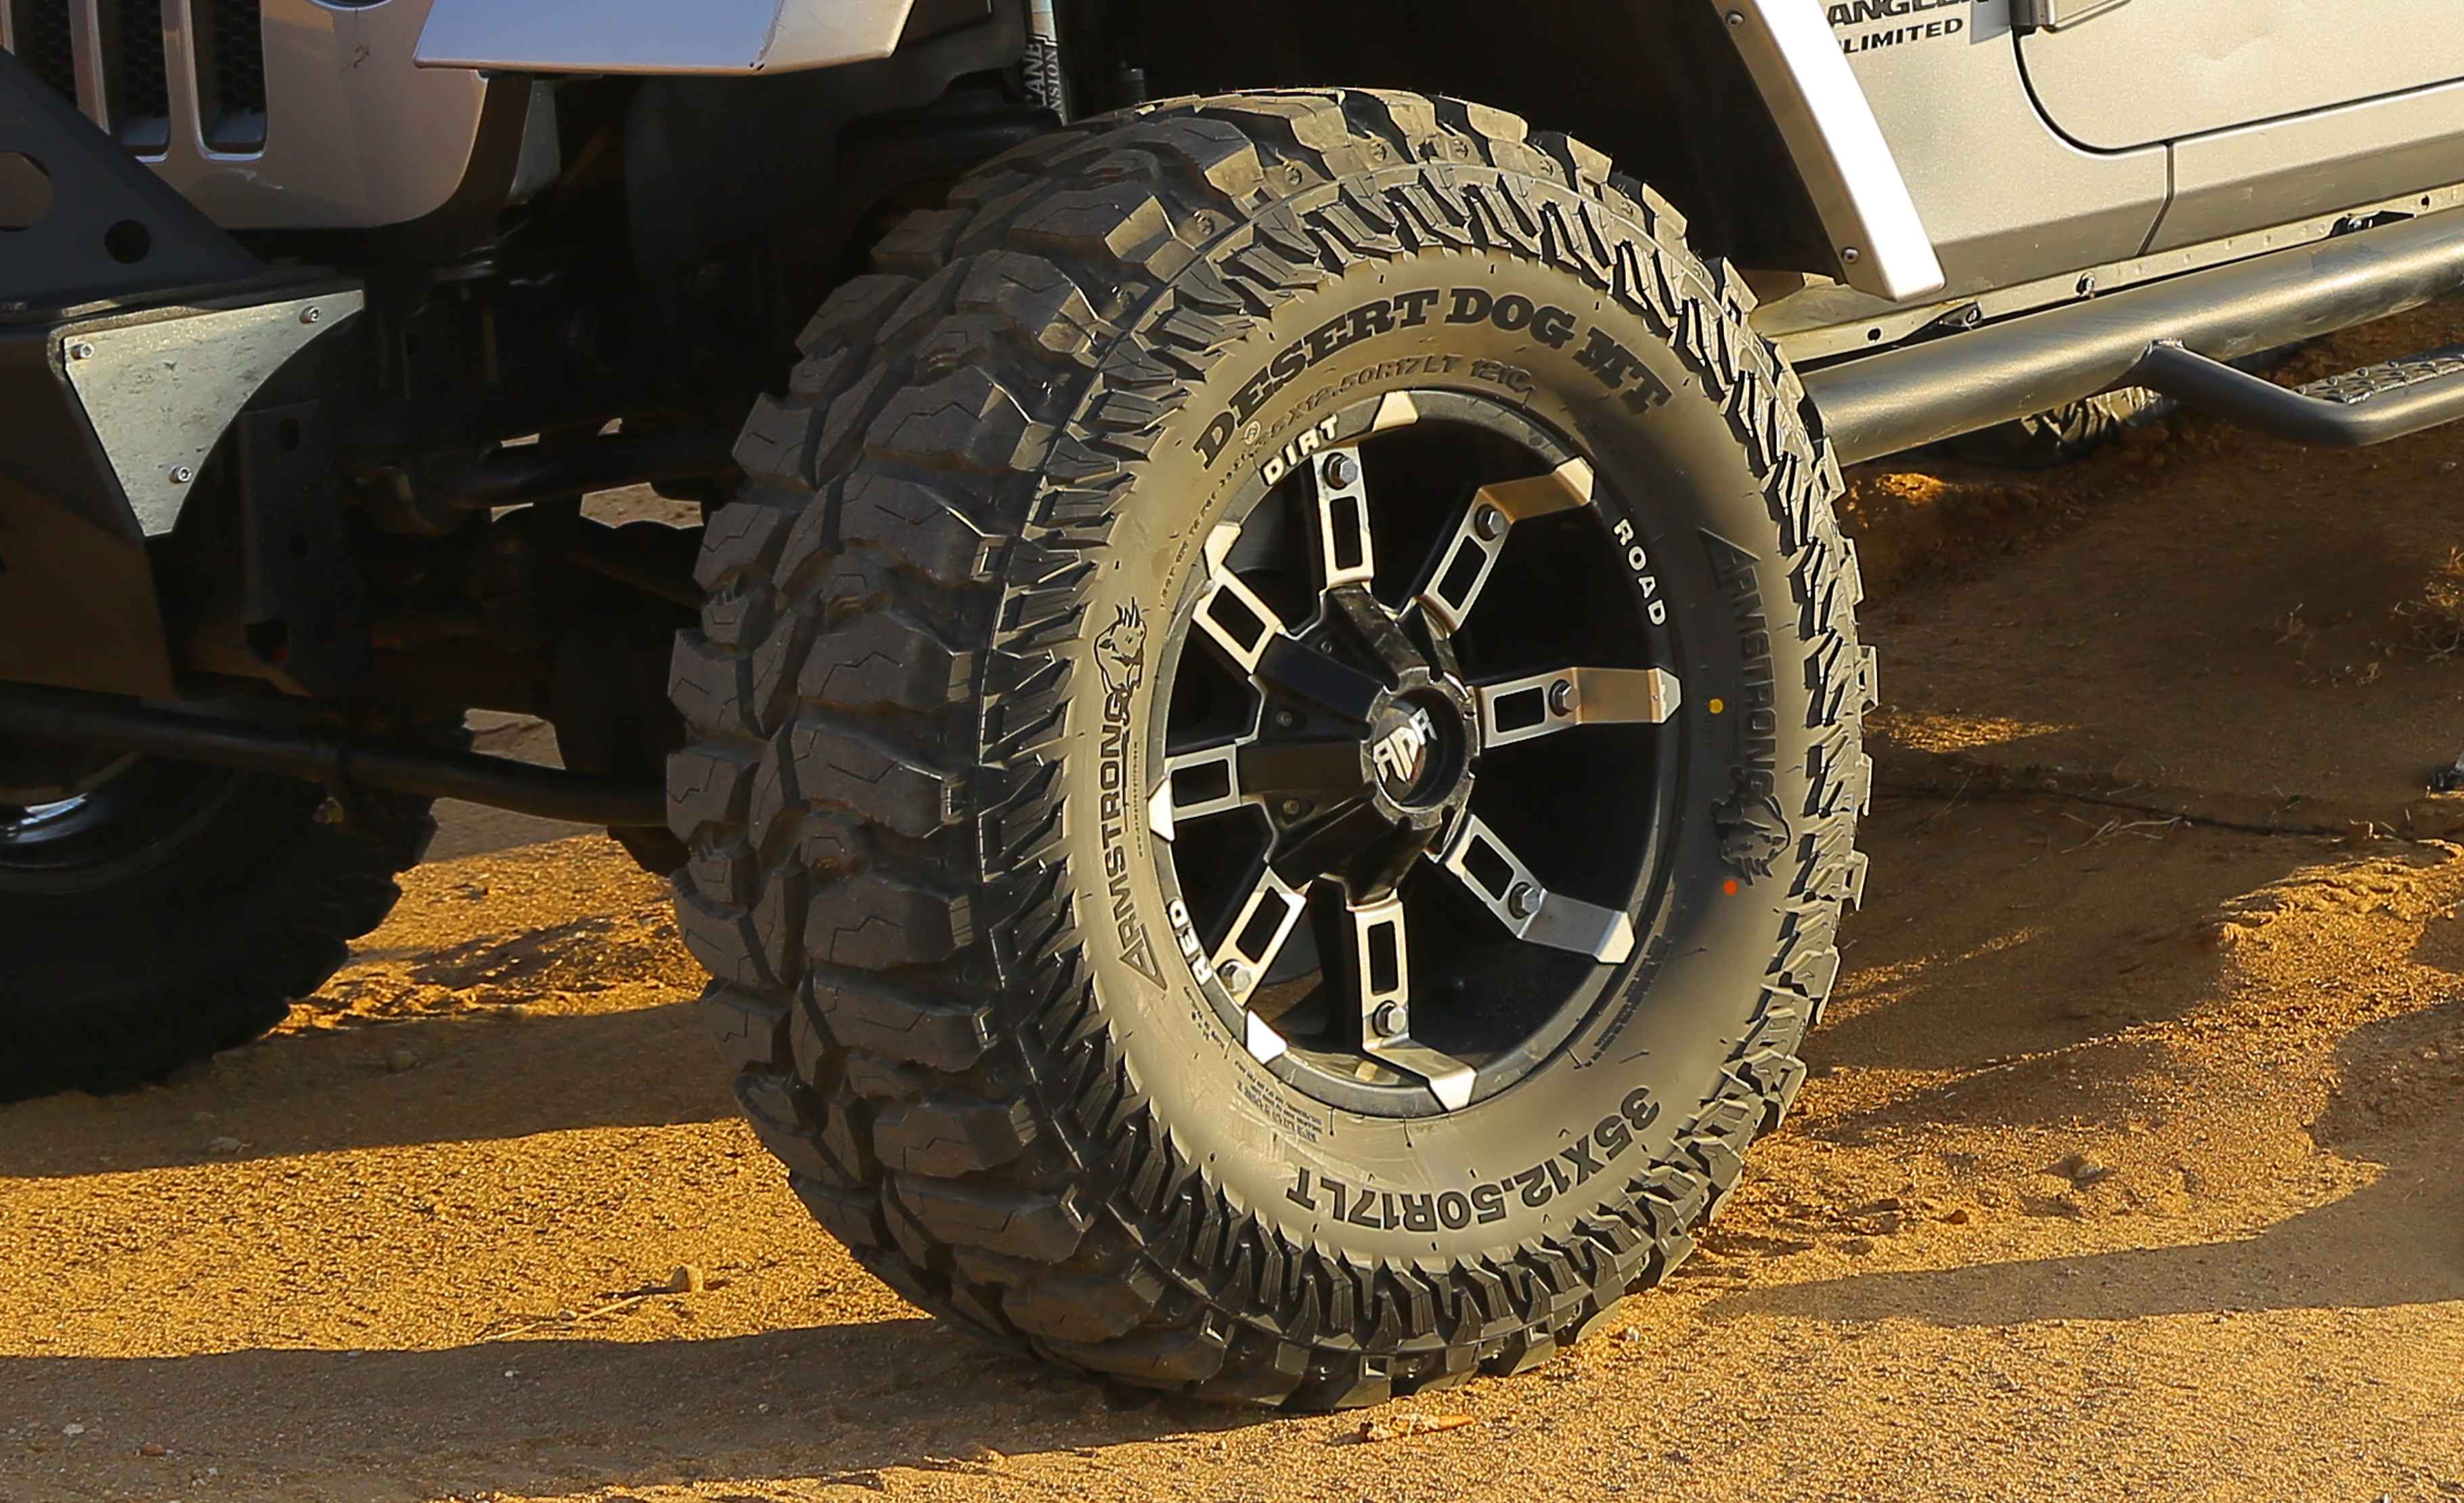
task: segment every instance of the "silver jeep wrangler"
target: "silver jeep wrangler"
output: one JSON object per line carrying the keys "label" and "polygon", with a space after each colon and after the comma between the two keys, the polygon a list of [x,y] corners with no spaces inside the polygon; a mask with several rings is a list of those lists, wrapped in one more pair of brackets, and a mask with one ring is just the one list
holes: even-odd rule
{"label": "silver jeep wrangler", "polygon": [[[1335,1407],[1537,1362],[1673,1268],[1795,1091],[1865,871],[1853,838],[1870,785],[1857,559],[1832,516],[1841,464],[2031,420],[2058,446],[2155,396],[2304,442],[2364,446],[2464,415],[2464,354],[2438,351],[2289,390],[2233,363],[2464,288],[2464,28],[2435,5],[2142,0],[1705,0],[1346,8],[1287,0],[0,0],[0,1094],[132,1085],[269,1027],[384,916],[447,797],[605,826],[675,887],[680,930],[714,977],[701,1004],[745,1112],[815,1217],[908,1298],[992,1339],[1131,1382],[1270,1405]],[[462,726],[475,709],[535,713],[556,727],[561,769],[474,755]],[[688,524],[609,520],[589,495],[644,484]]]}

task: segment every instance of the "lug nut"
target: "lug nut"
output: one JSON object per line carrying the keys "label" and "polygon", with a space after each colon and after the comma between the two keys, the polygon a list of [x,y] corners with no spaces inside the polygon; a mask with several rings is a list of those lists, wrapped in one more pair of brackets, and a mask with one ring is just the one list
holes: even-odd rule
{"label": "lug nut", "polygon": [[1350,488],[1358,477],[1358,465],[1349,453],[1338,453],[1330,457],[1325,468],[1325,476],[1330,485],[1339,490]]}
{"label": "lug nut", "polygon": [[321,308],[313,305],[300,309],[297,320],[303,324],[314,325],[321,320]]}
{"label": "lug nut", "polygon": [[1528,919],[1536,913],[1539,901],[1539,893],[1530,883],[1516,883],[1509,892],[1507,901],[1507,910],[1516,919]]}
{"label": "lug nut", "polygon": [[1278,729],[1288,730],[1297,728],[1302,722],[1302,718],[1299,713],[1288,708],[1281,708],[1274,712],[1273,720]]}
{"label": "lug nut", "polygon": [[1281,811],[1286,818],[1297,820],[1309,812],[1310,806],[1307,801],[1295,798],[1285,800],[1281,806]]}
{"label": "lug nut", "polygon": [[169,473],[169,477],[173,483],[185,485],[194,478],[194,471],[187,465],[180,465],[172,468]]}
{"label": "lug nut", "polygon": [[68,359],[72,361],[82,361],[92,358],[95,352],[94,347],[90,343],[78,342],[68,346],[66,352]]}
{"label": "lug nut", "polygon": [[1551,687],[1548,698],[1549,707],[1556,715],[1563,716],[1572,714],[1576,704],[1575,686],[1572,680],[1559,680]]}
{"label": "lug nut", "polygon": [[1371,1015],[1371,1028],[1378,1039],[1392,1039],[1399,1037],[1403,1030],[1402,1011],[1398,1004],[1389,1002],[1378,1006]]}
{"label": "lug nut", "polygon": [[1483,504],[1477,512],[1474,520],[1475,532],[1484,541],[1494,542],[1505,533],[1507,520],[1503,512],[1493,505]]}
{"label": "lug nut", "polygon": [[1238,993],[1244,989],[1246,982],[1246,968],[1237,961],[1224,963],[1217,968],[1218,977],[1228,990]]}

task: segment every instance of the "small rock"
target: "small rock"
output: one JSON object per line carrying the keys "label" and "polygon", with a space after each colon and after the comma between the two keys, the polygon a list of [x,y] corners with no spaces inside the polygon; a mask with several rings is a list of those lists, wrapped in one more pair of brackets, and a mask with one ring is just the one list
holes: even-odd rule
{"label": "small rock", "polygon": [[1976,1224],[1983,1220],[1980,1208],[1962,1205],[1953,1207],[1945,1213],[1942,1218],[1947,1224],[1958,1226],[1967,1226]]}
{"label": "small rock", "polygon": [[678,1266],[671,1273],[666,1289],[671,1293],[695,1293],[705,1292],[708,1286],[705,1271],[697,1266],[687,1264]]}
{"label": "small rock", "polygon": [[1893,1210],[1880,1213],[1868,1219],[1867,1227],[1873,1236],[1880,1237],[1897,1236],[1904,1229],[1905,1219],[1903,1212]]}
{"label": "small rock", "polygon": [[1475,1425],[1473,1416],[1459,1414],[1402,1414],[1384,1421],[1364,1421],[1345,1438],[1355,1444],[1375,1444],[1444,1432]]}
{"label": "small rock", "polygon": [[416,1069],[424,1062],[423,1057],[415,1050],[407,1047],[398,1046],[386,1051],[384,1060],[385,1069],[390,1072],[401,1073]]}
{"label": "small rock", "polygon": [[71,1423],[62,1426],[61,1433],[65,1436],[73,1438],[84,1434],[86,1428],[82,1424]]}
{"label": "small rock", "polygon": [[983,1466],[999,1466],[1007,1459],[1004,1453],[988,1445],[978,1444],[969,1448],[964,1453],[964,1459]]}
{"label": "small rock", "polygon": [[1617,1338],[1619,1342],[1636,1343],[1644,1339],[1644,1334],[1639,1326],[1628,1326],[1618,1333]]}
{"label": "small rock", "polygon": [[1840,1245],[1843,1250],[1852,1255],[1863,1255],[1871,1253],[1875,1249],[1876,1244],[1872,1238],[1860,1236],[1844,1239]]}
{"label": "small rock", "polygon": [[209,1140],[206,1145],[206,1150],[209,1154],[222,1156],[233,1155],[240,1151],[242,1145],[237,1138],[227,1136],[219,1136]]}
{"label": "small rock", "polygon": [[2048,1171],[2068,1180],[2076,1186],[2084,1188],[2110,1178],[2119,1171],[2085,1153],[2073,1153],[2057,1161]]}
{"label": "small rock", "polygon": [[163,1457],[167,1454],[166,1447],[154,1443],[144,1443],[138,1448],[138,1454],[143,1457],[153,1458]]}

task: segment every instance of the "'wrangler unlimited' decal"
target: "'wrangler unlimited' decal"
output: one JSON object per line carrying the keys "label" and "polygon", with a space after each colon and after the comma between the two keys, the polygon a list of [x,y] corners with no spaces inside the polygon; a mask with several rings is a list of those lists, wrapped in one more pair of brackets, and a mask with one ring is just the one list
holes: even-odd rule
{"label": "'wrangler unlimited' decal", "polygon": [[[1973,0],[1852,0],[1828,6],[1828,23],[1836,30],[1912,17],[1922,12],[1948,9],[1967,10]],[[1852,55],[1908,42],[1947,37],[1965,32],[1966,17],[1956,15],[1945,18],[1885,27],[1880,30],[1856,33],[1839,38],[1842,52]]]}

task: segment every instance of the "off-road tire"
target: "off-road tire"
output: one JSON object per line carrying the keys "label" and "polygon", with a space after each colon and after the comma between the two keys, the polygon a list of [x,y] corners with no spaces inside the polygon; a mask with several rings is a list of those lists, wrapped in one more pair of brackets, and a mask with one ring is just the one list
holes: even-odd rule
{"label": "off-road tire", "polygon": [[[820,1223],[908,1299],[986,1337],[1090,1372],[1215,1399],[1323,1409],[1533,1366],[1676,1266],[1804,1076],[1795,1051],[1837,973],[1836,924],[1864,875],[1852,837],[1870,774],[1859,738],[1874,674],[1855,637],[1856,565],[1831,517],[1839,475],[1794,377],[1747,324],[1750,298],[1726,267],[1689,254],[1679,216],[1588,148],[1478,105],[1347,90],[1176,101],[1076,124],[993,162],[894,232],[809,324],[790,391],[757,408],[737,452],[749,486],[712,519],[699,570],[709,607],[678,646],[671,686],[694,739],[671,763],[671,821],[693,853],[677,883],[683,935],[715,978],[702,1003],[748,1118]],[[1676,394],[1652,421],[1683,434],[1703,493],[1754,560],[1698,608],[1703,673],[1687,701],[1731,693],[1726,719],[1705,710],[1684,732],[1725,788],[1750,721],[1775,738],[1774,831],[1694,807],[1686,912],[1721,927],[1703,962],[1646,943],[1626,984],[1666,1014],[1707,1000],[1679,1049],[1692,1073],[1632,1142],[1606,1117],[1597,1143],[1619,1139],[1615,1170],[1543,1210],[1552,1154],[1583,1147],[1591,1117],[1484,1152],[1539,1160],[1500,1225],[1370,1244],[1276,1163],[1311,1161],[1309,1143],[1259,1130],[1247,1155],[1204,1147],[1233,1115],[1309,1104],[1198,1028],[1203,1093],[1136,1053],[1186,1019],[1130,983],[1105,904],[1083,895],[1097,810],[1091,744],[1106,688],[1089,657],[1123,580],[1155,566],[1123,528],[1170,489],[1226,382],[1255,365],[1259,330],[1347,277],[1410,276],[1422,261],[1550,279],[1639,341]],[[1656,555],[1694,585],[1725,543],[1674,527]],[[1757,652],[1775,665],[1761,688],[1723,689]],[[1295,420],[1263,413],[1252,469]],[[1329,1135],[1403,1129],[1328,1115]]]}
{"label": "off-road tire", "polygon": [[2007,422],[1947,441],[1948,449],[1958,457],[1995,468],[2030,471],[2053,469],[2081,459],[2117,441],[2125,431],[2165,421],[2177,405],[2152,391],[2134,387],[2100,394],[2048,411]]}
{"label": "off-road tire", "polygon": [[0,1100],[66,1090],[117,1091],[157,1080],[178,1067],[253,1039],[281,1022],[294,1000],[313,994],[347,959],[349,941],[378,926],[401,895],[394,877],[420,861],[435,829],[428,800],[378,793],[365,794],[349,823],[319,822],[329,795],[318,785],[265,775],[207,775],[198,806],[185,815],[173,849],[121,879],[75,893],[0,895]]}

